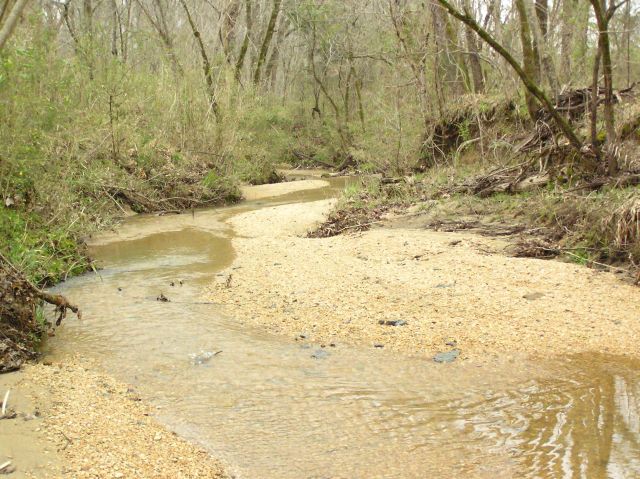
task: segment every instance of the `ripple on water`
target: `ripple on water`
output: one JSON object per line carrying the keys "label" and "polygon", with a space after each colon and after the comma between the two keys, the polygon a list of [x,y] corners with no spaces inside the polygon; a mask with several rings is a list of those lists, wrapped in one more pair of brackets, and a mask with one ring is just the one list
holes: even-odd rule
{"label": "ripple on water", "polygon": [[[578,357],[534,362],[516,356],[442,365],[381,350],[363,350],[341,346],[317,355],[318,346],[309,347],[257,331],[224,317],[216,304],[198,304],[200,288],[214,272],[233,261],[232,232],[213,225],[223,213],[208,212],[204,222],[197,212],[191,219],[144,218],[147,234],[96,243],[94,254],[107,266],[101,277],[90,275],[67,282],[62,290],[83,307],[84,321],[67,320],[49,346],[56,355],[77,352],[100,359],[106,370],[134,385],[159,408],[161,418],[175,430],[207,447],[244,478],[337,478],[512,477],[535,478],[587,477],[640,477],[640,380],[636,364],[604,357]],[[194,354],[223,351],[205,361],[193,361]],[[171,221],[171,232],[163,232],[161,225]],[[155,301],[161,291],[171,302]],[[316,199],[311,192],[304,199]]]}

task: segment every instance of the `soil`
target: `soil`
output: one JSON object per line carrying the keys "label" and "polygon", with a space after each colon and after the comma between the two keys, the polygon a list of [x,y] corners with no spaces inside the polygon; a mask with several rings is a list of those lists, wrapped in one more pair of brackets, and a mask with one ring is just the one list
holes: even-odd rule
{"label": "soil", "polygon": [[[292,338],[301,335],[321,343],[346,343],[389,348],[423,356],[433,356],[455,342],[463,358],[519,352],[535,355],[574,353],[597,351],[638,357],[637,343],[640,338],[640,290],[619,280],[612,274],[562,262],[504,256],[507,241],[463,232],[436,232],[415,226],[415,214],[405,227],[396,217],[393,228],[374,226],[370,231],[324,238],[302,237],[330,213],[333,200],[272,207],[235,216],[229,220],[238,237],[232,241],[238,258],[227,272],[233,271],[232,285],[224,285],[224,274],[209,288],[208,299],[225,304],[230,315]],[[392,327],[393,321],[404,321],[403,325]]]}

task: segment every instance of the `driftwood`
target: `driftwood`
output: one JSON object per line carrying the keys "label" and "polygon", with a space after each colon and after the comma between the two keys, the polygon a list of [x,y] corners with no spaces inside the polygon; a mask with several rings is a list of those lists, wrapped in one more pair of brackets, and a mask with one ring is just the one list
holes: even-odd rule
{"label": "driftwood", "polygon": [[542,172],[534,170],[532,161],[527,161],[516,165],[497,168],[485,174],[478,176],[459,184],[441,189],[436,196],[441,196],[445,194],[455,194],[460,193],[477,195],[481,197],[488,197],[497,193],[519,193],[533,190],[545,185],[551,180],[551,176],[549,172]]}

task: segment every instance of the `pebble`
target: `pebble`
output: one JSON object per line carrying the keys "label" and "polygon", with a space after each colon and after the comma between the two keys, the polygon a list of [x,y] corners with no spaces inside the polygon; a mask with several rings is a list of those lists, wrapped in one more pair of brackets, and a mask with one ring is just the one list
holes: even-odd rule
{"label": "pebble", "polygon": [[434,361],[438,363],[450,363],[456,360],[460,354],[460,349],[455,349],[445,352],[440,352],[436,354],[433,358]]}

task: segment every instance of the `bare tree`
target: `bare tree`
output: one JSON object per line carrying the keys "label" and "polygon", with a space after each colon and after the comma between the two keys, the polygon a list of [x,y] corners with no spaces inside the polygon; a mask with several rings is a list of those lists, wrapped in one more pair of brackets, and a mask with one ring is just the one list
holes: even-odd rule
{"label": "bare tree", "polygon": [[220,115],[219,106],[217,100],[217,95],[216,86],[213,77],[213,69],[203,42],[201,34],[197,27],[188,7],[185,0],[180,0],[186,15],[201,56],[203,67],[203,71],[211,108],[217,120],[220,120]]}
{"label": "bare tree", "polygon": [[170,60],[175,72],[181,75],[185,72],[179,61],[176,53],[173,39],[167,23],[165,8],[161,0],[152,0],[153,12],[145,5],[144,0],[137,0],[138,4],[148,21],[153,27],[160,38],[166,53]]}

